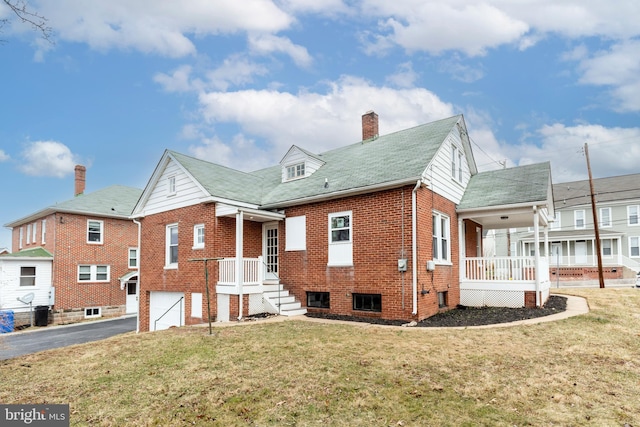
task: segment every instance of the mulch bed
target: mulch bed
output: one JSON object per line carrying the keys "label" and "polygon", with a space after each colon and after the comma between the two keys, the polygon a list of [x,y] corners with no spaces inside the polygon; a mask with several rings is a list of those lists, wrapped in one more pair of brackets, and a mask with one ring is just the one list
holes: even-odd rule
{"label": "mulch bed", "polygon": [[[543,308],[529,308],[473,307],[459,306],[454,309],[434,315],[414,325],[416,327],[459,327],[487,325],[505,323],[547,316],[565,311],[567,303],[566,297],[551,295]],[[373,324],[399,326],[407,324],[411,321],[390,320],[349,316],[315,312],[306,314],[307,317],[359,322]]]}

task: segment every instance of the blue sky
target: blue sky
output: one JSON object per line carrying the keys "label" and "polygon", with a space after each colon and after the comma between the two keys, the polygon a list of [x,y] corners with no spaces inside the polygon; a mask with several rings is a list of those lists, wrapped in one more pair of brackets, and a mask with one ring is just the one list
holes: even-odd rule
{"label": "blue sky", "polygon": [[[2,96],[0,138],[1,225],[73,197],[74,165],[87,166],[87,193],[115,184],[143,188],[166,148],[246,171],[276,164],[293,143],[316,153],[359,141],[362,114],[371,109],[379,114],[381,135],[456,114],[464,114],[480,171],[551,160],[554,183],[587,178],[583,146],[588,142],[593,176],[598,177],[640,172],[640,2],[602,0],[456,1],[402,0],[219,0],[179,2],[167,0],[93,0],[89,2],[31,0],[28,6],[48,19],[54,45],[46,42],[27,26],[16,21],[0,1],[0,19],[8,18],[0,35],[0,76]],[[10,247],[10,230],[0,229],[0,247]]]}

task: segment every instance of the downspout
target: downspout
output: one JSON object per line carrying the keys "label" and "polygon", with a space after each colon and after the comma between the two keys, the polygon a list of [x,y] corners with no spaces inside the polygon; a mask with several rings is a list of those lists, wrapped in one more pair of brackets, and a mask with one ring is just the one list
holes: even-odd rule
{"label": "downspout", "polygon": [[413,306],[412,315],[417,315],[417,217],[417,197],[416,195],[417,191],[421,186],[421,180],[418,180],[412,192],[412,302]]}
{"label": "downspout", "polygon": [[140,274],[141,266],[140,268],[141,252],[141,223],[134,218],[133,221],[138,227],[137,247],[138,269],[138,282],[136,288],[137,311],[136,318],[136,333],[139,333],[140,329],[140,284],[141,286]]}

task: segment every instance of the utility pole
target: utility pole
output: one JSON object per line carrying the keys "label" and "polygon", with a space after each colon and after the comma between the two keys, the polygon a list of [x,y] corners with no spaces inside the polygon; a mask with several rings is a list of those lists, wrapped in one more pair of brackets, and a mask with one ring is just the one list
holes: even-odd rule
{"label": "utility pole", "polygon": [[595,236],[597,257],[598,266],[599,286],[601,288],[605,288],[602,263],[601,246],[599,234],[599,223],[597,213],[593,183],[592,175],[590,165],[588,150],[588,145],[589,144],[585,143],[584,148],[587,165],[589,180],[591,201],[594,225]]}

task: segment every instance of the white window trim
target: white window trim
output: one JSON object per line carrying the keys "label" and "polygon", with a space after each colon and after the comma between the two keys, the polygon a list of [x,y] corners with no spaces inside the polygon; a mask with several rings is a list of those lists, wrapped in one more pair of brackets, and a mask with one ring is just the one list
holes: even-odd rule
{"label": "white window trim", "polygon": [[[102,317],[101,312],[101,307],[85,307],[84,310],[84,317],[87,318],[95,318]],[[87,315],[87,310],[92,310],[92,311],[96,310],[97,308],[97,314],[93,314]]]}
{"label": "white window trim", "polygon": [[[178,262],[172,263],[170,261],[171,253],[170,249],[171,229],[174,228],[178,229],[178,223],[175,223],[166,225],[165,238],[165,269],[178,269]],[[178,235],[178,247],[179,245],[179,234]],[[179,233],[179,229],[178,232]]]}
{"label": "white window trim", "polygon": [[[306,177],[306,163],[305,161],[285,166],[285,175],[286,181],[290,181]],[[292,172],[290,175],[290,170]]]}
{"label": "white window trim", "polygon": [[[613,258],[613,239],[608,238],[606,239],[600,239],[601,247],[601,253],[604,258]],[[609,248],[611,252],[612,253],[608,255],[604,254],[604,242],[607,241],[611,244],[610,245]]]}
{"label": "white window trim", "polygon": [[168,196],[173,196],[177,194],[176,181],[176,175],[169,175],[167,179],[167,186]]}
{"label": "white window trim", "polygon": [[[328,266],[336,267],[353,266],[353,211],[343,211],[328,214],[328,249],[329,253]],[[349,232],[349,240],[346,240],[334,242],[332,240],[332,221],[334,217],[349,216],[349,224],[348,228]],[[346,229],[348,227],[341,227]]]}
{"label": "white window trim", "polygon": [[31,224],[28,224],[27,227],[26,239],[26,243],[28,246],[31,242]]}
{"label": "white window trim", "polygon": [[640,253],[640,237],[636,236],[629,236],[628,241],[628,248],[629,258],[640,258],[640,255],[632,255],[631,251],[632,245],[632,243],[631,243],[633,239],[636,239],[637,245],[633,247],[638,247]]}
{"label": "white window trim", "polygon": [[[98,264],[79,264],[77,270],[77,279],[78,283],[106,283],[110,282],[111,278],[110,271],[110,265]],[[90,276],[88,280],[80,280],[80,271],[81,267],[89,267],[89,274]],[[97,280],[98,271],[98,267],[106,267],[107,271],[106,272],[107,278],[103,280]]]}
{"label": "white window trim", "polygon": [[[628,226],[633,227],[640,226],[640,205],[630,205],[628,206],[627,207],[627,224]],[[636,212],[637,223],[633,224],[631,222],[631,212],[630,212],[632,208],[635,208]]]}
{"label": "white window trim", "polygon": [[[203,249],[205,246],[205,240],[204,242],[205,236],[205,225],[203,224],[195,224],[193,230],[193,248],[191,249]],[[198,230],[202,229],[202,233],[203,241],[201,242],[198,241],[199,233],[198,235]]]}
{"label": "white window trim", "polygon": [[[550,222],[549,229],[550,230],[560,230],[561,228],[561,214],[558,212],[556,212],[552,222]],[[529,231],[533,231],[533,227],[528,227],[532,229]]]}
{"label": "white window trim", "polygon": [[[104,221],[100,220],[89,219],[87,222],[86,236],[87,244],[103,244],[104,238]],[[91,241],[89,238],[89,224],[91,223],[99,223],[100,225],[100,240],[98,241]]]}
{"label": "white window trim", "polygon": [[[574,229],[585,229],[586,227],[586,223],[585,210],[574,210]],[[579,219],[577,215],[578,212],[582,212],[582,226],[578,226],[578,219]]]}
{"label": "white window trim", "polygon": [[[22,288],[28,288],[35,287],[37,284],[37,266],[35,265],[20,265],[18,268],[20,273],[19,278],[19,286]],[[33,276],[29,275],[23,275],[22,272],[22,268],[33,268],[34,270],[34,274]],[[33,285],[22,285],[22,278],[30,278],[33,277]]]}
{"label": "white window trim", "polygon": [[41,243],[44,245],[46,242],[46,220],[42,220],[41,231]]}
{"label": "white window trim", "polygon": [[[611,207],[602,207],[604,208],[599,208],[599,224],[600,228],[611,228],[612,226],[612,211]],[[604,224],[602,221],[604,211],[608,211],[608,224]]]}
{"label": "white window trim", "polygon": [[[438,221],[436,220],[437,230],[432,230],[432,240],[433,242],[433,237],[437,238],[437,244],[439,256],[432,259],[437,264],[452,265],[451,256],[451,246],[452,248],[451,239],[451,218],[447,215],[437,211],[432,211],[432,224],[433,222],[433,217],[437,217]],[[440,229],[442,222],[443,218],[447,220],[448,226],[444,236],[447,242],[447,258],[442,258],[440,253],[442,248],[442,239],[443,237]]]}
{"label": "white window trim", "polygon": [[19,230],[19,249],[22,249],[23,247],[23,240],[24,228],[22,225]]}
{"label": "white window trim", "polygon": [[32,228],[32,243],[34,243],[34,245],[37,241],[37,222],[34,222]]}
{"label": "white window trim", "polygon": [[[139,251],[137,247],[129,247],[127,252],[127,256],[128,268],[133,269],[138,269],[139,263]],[[132,259],[131,255],[131,251],[135,251],[135,256],[136,264],[135,266],[131,265],[131,259]]]}

